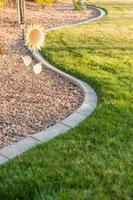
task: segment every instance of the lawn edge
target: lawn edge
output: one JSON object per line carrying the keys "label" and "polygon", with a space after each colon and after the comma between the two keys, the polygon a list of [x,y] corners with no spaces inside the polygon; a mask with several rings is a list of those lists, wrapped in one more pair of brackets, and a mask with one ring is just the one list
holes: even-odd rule
{"label": "lawn edge", "polygon": [[[34,58],[39,61],[43,63],[46,67],[62,76],[68,79],[75,84],[79,86],[82,90],[84,94],[84,99],[82,103],[78,109],[76,110],[70,115],[64,119],[53,126],[44,130],[40,132],[26,137],[22,140],[14,144],[5,147],[1,149],[0,150],[0,165],[1,165],[15,157],[18,156],[33,147],[44,142],[46,142],[60,135],[65,133],[76,126],[84,120],[93,112],[97,105],[97,101],[98,99],[97,95],[93,89],[93,88],[83,81],[58,69],[55,67],[42,57],[39,51],[33,51],[31,53]],[[95,21],[106,16],[107,12],[103,9],[98,7],[92,6],[88,6],[86,7],[93,8],[94,8],[98,10],[100,14],[96,17],[91,19],[85,20],[81,22],[71,25],[47,29],[46,32],[72,27],[89,23],[93,21]]]}

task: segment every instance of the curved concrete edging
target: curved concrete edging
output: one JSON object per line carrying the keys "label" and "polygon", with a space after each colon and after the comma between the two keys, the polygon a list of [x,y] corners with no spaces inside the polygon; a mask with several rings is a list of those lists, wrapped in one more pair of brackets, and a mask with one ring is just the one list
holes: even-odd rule
{"label": "curved concrete edging", "polygon": [[[97,96],[94,90],[86,83],[85,82],[78,79],[56,68],[43,58],[40,53],[37,50],[36,52],[32,52],[33,57],[41,62],[48,68],[62,76],[69,79],[70,81],[79,86],[82,90],[84,94],[84,99],[80,107],[76,110],[70,115],[63,120],[51,127],[45,130],[27,137],[20,141],[16,143],[0,149],[0,165],[17,156],[21,154],[27,150],[37,145],[37,144],[41,144],[42,142],[46,142],[51,139],[66,132],[72,128],[76,126],[90,115],[96,107],[97,105]],[[88,23],[99,19],[105,16],[107,14],[106,13],[103,9],[94,7],[92,6],[88,6],[96,9],[101,13],[98,17],[80,22],[76,24],[65,26],[47,29],[46,32],[48,32],[54,30],[62,29],[79,25]]]}

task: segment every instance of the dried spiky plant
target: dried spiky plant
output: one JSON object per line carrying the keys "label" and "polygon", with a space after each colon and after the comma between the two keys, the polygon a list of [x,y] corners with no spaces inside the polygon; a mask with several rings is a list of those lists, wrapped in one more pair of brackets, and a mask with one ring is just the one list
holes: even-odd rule
{"label": "dried spiky plant", "polygon": [[45,32],[43,27],[41,26],[43,25],[37,24],[33,24],[29,26],[28,26],[26,30],[25,36],[26,36],[25,38],[26,46],[30,49],[36,50],[37,49],[39,50],[44,45],[45,37]]}

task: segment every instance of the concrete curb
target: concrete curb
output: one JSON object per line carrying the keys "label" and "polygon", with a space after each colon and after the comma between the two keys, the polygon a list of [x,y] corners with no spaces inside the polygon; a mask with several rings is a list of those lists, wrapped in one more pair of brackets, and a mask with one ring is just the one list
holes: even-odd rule
{"label": "concrete curb", "polygon": [[[50,69],[64,77],[69,79],[70,81],[79,86],[82,90],[84,94],[84,99],[80,107],[70,115],[55,125],[45,130],[27,137],[20,141],[16,143],[0,149],[0,165],[17,156],[21,154],[31,148],[37,145],[52,139],[55,137],[65,133],[72,128],[76,126],[90,115],[96,107],[97,105],[97,96],[94,90],[86,83],[74,77],[63,72],[56,68],[48,62],[42,57],[38,51],[34,52],[32,52],[33,57],[38,60],[42,62],[45,66],[46,67]],[[91,19],[86,20],[82,22],[72,25],[65,26],[61,27],[51,28],[46,31],[47,32],[54,30],[62,29],[79,25],[89,23],[93,21],[97,20],[105,16],[106,14],[104,10],[91,6],[87,6],[93,8],[94,8],[98,10],[100,14],[98,17]]]}

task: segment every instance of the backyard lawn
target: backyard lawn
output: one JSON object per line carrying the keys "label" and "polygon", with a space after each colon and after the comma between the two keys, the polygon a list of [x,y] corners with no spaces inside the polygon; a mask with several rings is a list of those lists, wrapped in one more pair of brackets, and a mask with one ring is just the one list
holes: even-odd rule
{"label": "backyard lawn", "polygon": [[92,86],[95,90],[98,96],[98,106],[91,116],[89,117],[77,127],[73,129],[66,134],[30,150],[18,158],[16,158],[0,167],[0,200],[96,200],[108,200],[112,199],[117,200],[128,200],[133,199],[133,81],[132,83],[133,75],[133,0],[125,1],[127,0],[89,0],[87,3],[98,6],[107,10],[108,15],[102,19],[91,23],[63,30],[49,32],[46,39],[46,44],[42,52],[43,56],[60,69],[83,80]]}

